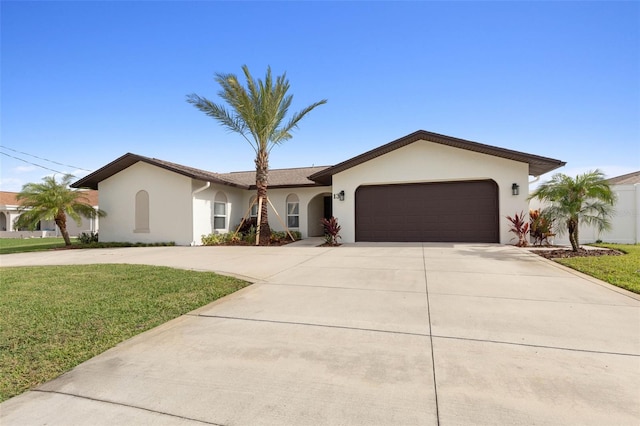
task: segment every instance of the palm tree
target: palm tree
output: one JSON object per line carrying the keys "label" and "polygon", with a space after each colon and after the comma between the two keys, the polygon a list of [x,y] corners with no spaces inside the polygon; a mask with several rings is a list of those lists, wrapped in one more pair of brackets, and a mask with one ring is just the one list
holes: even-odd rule
{"label": "palm tree", "polygon": [[541,184],[529,198],[537,198],[543,201],[547,201],[552,204],[543,210],[544,215],[560,224],[559,231],[566,230],[562,225],[566,226],[573,251],[577,252],[579,248],[579,235],[578,228],[580,223],[596,226],[600,232],[611,228],[609,218],[613,212],[613,207],[616,197],[605,180],[605,176],[599,169],[579,175],[574,178],[560,173],[553,175],[551,181]]}
{"label": "palm tree", "polygon": [[218,94],[228,105],[229,109],[223,105],[214,103],[207,99],[194,94],[187,95],[187,101],[231,131],[238,133],[251,145],[255,152],[257,199],[265,201],[261,205],[258,241],[260,245],[269,245],[270,231],[268,221],[266,200],[268,183],[269,153],[274,146],[292,138],[291,132],[305,115],[318,106],[327,103],[326,99],[314,103],[291,116],[289,120],[283,123],[293,99],[293,95],[287,95],[290,85],[285,73],[273,80],[269,66],[264,81],[252,77],[247,66],[243,65],[242,69],[245,75],[247,87],[241,85],[236,75],[215,73],[215,81],[222,87]]}
{"label": "palm tree", "polygon": [[90,205],[89,200],[82,191],[70,189],[69,185],[74,177],[69,174],[65,174],[60,182],[56,181],[55,176],[48,176],[44,178],[42,183],[26,183],[16,197],[22,203],[19,209],[22,213],[15,222],[16,228],[25,228],[33,230],[41,220],[54,220],[64,239],[65,245],[70,247],[71,243],[66,224],[68,215],[80,225],[82,216],[88,218],[102,217],[107,215],[104,211],[95,209]]}

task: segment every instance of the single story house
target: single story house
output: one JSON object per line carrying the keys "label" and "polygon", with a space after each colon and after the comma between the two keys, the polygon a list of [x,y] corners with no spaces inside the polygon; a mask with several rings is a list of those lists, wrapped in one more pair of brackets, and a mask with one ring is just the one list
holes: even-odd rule
{"label": "single story house", "polygon": [[[584,244],[592,243],[600,240],[604,242],[623,244],[640,244],[640,171],[631,173],[607,179],[612,191],[616,194],[617,198],[613,213],[610,219],[611,225],[611,230],[600,232],[595,226],[579,225],[579,243]],[[554,237],[553,243],[559,245],[570,245],[567,232]],[[531,208],[540,208],[544,205],[534,198],[531,202]]]}
{"label": "single story house", "polygon": [[[420,130],[333,166],[269,170],[269,200],[280,216],[280,221],[270,205],[269,220],[273,230],[283,230],[285,225],[302,233],[303,238],[322,235],[321,217],[335,216],[342,227],[342,241],[399,242],[411,241],[430,242],[472,242],[508,244],[513,239],[506,216],[528,210],[528,177],[541,175],[564,165],[561,161]],[[100,193],[100,206],[108,215],[101,220],[100,238],[103,241],[154,242],[174,241],[177,245],[199,245],[202,236],[214,232],[233,232],[244,216],[256,214],[256,209],[250,207],[255,197],[255,172],[214,173],[132,153],[128,153],[74,183],[72,187],[98,189]]]}
{"label": "single story house", "polygon": [[[5,191],[0,191],[0,238],[22,238],[45,237],[55,237],[61,235],[60,231],[53,220],[45,221],[41,221],[33,232],[22,229],[17,229],[14,225],[16,219],[21,215],[20,208],[21,205],[17,198],[18,193]],[[70,236],[76,236],[83,232],[98,232],[99,218],[83,218],[79,226],[72,218],[67,218],[67,228]],[[98,209],[98,194],[96,190],[85,191],[90,204],[95,208]]]}

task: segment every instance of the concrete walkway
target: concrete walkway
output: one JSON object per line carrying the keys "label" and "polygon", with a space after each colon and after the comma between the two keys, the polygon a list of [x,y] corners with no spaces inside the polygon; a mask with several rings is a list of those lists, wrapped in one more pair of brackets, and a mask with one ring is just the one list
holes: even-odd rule
{"label": "concrete walkway", "polygon": [[106,425],[121,424],[188,425],[306,425],[601,424],[634,425],[640,424],[640,299],[634,295],[571,271],[519,248],[496,245],[446,244],[357,244],[328,248],[295,245],[280,247],[170,247],[64,251],[0,256],[1,266],[110,263],[140,263],[219,272],[249,278],[255,284],[234,294],[124,342],[41,387],[0,404],[0,425]]}

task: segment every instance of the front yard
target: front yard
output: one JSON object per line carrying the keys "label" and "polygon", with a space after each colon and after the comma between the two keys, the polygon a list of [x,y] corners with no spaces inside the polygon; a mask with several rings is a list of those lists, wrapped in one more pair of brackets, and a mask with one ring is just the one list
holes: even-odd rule
{"label": "front yard", "polygon": [[[65,246],[63,238],[27,238],[23,239],[17,238],[0,238],[0,254],[4,254],[35,251],[40,251],[52,249],[61,248]],[[77,240],[72,238],[72,244],[76,244]]]}
{"label": "front yard", "polygon": [[61,266],[2,268],[0,286],[0,402],[54,378],[84,361],[129,338],[247,286],[248,282],[207,272],[199,272],[160,267],[136,265],[89,265],[85,266]]}
{"label": "front yard", "polygon": [[621,288],[640,294],[640,245],[614,244],[597,244],[597,246],[618,250],[626,254],[619,256],[606,256],[578,257],[563,259],[556,259],[557,262]]}

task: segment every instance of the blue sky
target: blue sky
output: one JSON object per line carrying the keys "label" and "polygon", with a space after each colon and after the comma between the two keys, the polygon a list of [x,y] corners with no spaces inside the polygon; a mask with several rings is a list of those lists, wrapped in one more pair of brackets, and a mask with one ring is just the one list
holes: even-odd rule
{"label": "blue sky", "polygon": [[[334,164],[420,129],[567,161],[561,172],[573,174],[600,167],[609,177],[640,170],[640,2],[294,2],[25,2],[1,1],[1,152],[80,177],[102,166],[128,151],[217,172],[253,169],[253,151],[243,139],[228,132],[184,100],[191,92],[217,100],[214,72],[240,73],[243,63],[259,78],[270,64],[275,75],[287,71],[296,110],[323,98],[329,100],[303,120],[293,139],[271,151],[271,168]],[[10,192],[52,173],[2,154],[0,187]],[[9,149],[65,164],[50,163]]]}

